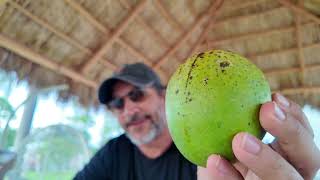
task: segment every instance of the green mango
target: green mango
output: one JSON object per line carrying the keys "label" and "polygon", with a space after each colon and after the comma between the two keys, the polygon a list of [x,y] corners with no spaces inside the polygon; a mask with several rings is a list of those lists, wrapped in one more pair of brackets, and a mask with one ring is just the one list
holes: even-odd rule
{"label": "green mango", "polygon": [[192,56],[183,64],[182,63],[170,79],[167,87],[166,98],[166,113],[169,130],[175,144],[181,153],[190,161],[205,168],[207,159],[212,154],[218,154],[231,161],[236,160],[232,150],[232,140],[235,135],[240,132],[247,132],[261,139],[265,133],[260,124],[259,119],[259,111],[262,104],[271,100],[271,93],[269,85],[262,72],[255,65],[245,58],[229,51],[217,50],[213,50]]}

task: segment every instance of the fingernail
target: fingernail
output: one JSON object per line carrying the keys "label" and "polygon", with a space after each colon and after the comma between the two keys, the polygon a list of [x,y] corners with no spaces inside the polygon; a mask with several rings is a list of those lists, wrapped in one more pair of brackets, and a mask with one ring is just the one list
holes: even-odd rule
{"label": "fingernail", "polygon": [[278,93],[277,94],[277,99],[278,99],[280,104],[285,107],[289,107],[290,104],[288,100],[282,95]]}
{"label": "fingernail", "polygon": [[228,167],[221,157],[219,155],[218,157],[215,164],[216,168],[220,173],[224,174],[228,174],[229,172]]}
{"label": "fingernail", "polygon": [[242,141],[242,148],[249,153],[254,154],[254,155],[258,154],[261,148],[261,147],[259,143],[260,142],[256,142],[258,141],[250,135],[249,134],[245,134]]}
{"label": "fingernail", "polygon": [[277,104],[278,103],[273,102],[274,104],[274,109],[276,118],[281,121],[285,120],[285,114],[284,113]]}

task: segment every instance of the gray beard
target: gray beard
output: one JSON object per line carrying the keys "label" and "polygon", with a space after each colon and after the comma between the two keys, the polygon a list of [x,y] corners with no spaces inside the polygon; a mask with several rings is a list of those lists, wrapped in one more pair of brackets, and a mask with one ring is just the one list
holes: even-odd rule
{"label": "gray beard", "polygon": [[133,144],[138,145],[142,145],[147,144],[151,142],[157,137],[158,137],[161,132],[163,128],[158,125],[154,123],[152,123],[152,127],[150,131],[146,135],[141,138],[137,139],[138,138],[135,138],[128,133],[126,133],[126,135],[130,140]]}

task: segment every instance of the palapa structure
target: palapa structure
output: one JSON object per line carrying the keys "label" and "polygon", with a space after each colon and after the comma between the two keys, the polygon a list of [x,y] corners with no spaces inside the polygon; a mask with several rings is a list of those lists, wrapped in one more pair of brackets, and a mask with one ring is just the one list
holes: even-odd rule
{"label": "palapa structure", "polygon": [[320,0],[195,0],[47,0],[0,0],[0,67],[8,71],[15,71],[20,79],[25,79],[37,87],[45,87],[64,84],[68,85],[68,89],[60,93],[61,97],[67,99],[72,96],[78,96],[84,105],[97,104],[96,90],[102,80],[109,76],[124,64],[141,61],[154,68],[159,74],[165,85],[170,76],[185,59],[195,53],[210,49],[221,49],[233,51],[247,57],[263,70],[270,84],[273,91],[279,91],[302,105],[308,103],[320,108]]}

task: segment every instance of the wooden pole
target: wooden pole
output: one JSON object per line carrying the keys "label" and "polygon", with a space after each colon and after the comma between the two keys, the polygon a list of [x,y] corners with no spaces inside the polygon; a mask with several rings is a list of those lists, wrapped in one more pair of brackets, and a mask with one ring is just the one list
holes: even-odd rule
{"label": "wooden pole", "polygon": [[[102,23],[97,20],[79,4],[73,0],[65,0],[66,2],[82,16],[91,24],[101,32],[105,34],[110,34],[111,30],[107,27],[105,27]],[[150,66],[152,65],[152,61],[148,58],[142,53],[136,49],[123,39],[119,36],[114,40],[121,46],[126,49],[134,56],[141,60],[146,64]],[[143,21],[141,17],[140,16],[136,16],[136,20],[142,24],[146,30],[147,30],[151,33],[155,33],[156,40],[163,41],[163,39],[158,33],[145,23]],[[157,70],[157,71],[162,77],[167,78],[167,74],[161,69]],[[128,3],[124,0],[119,1],[124,7],[129,9],[130,7]]]}
{"label": "wooden pole", "polygon": [[197,19],[199,20],[196,20],[192,27],[190,31],[184,33],[178,40],[173,47],[168,50],[154,66],[155,69],[159,69],[160,67],[168,58],[170,56],[183,44],[184,44],[185,41],[192,35],[196,28],[197,28],[202,24],[205,19],[203,15],[202,18]]}
{"label": "wooden pole", "polygon": [[188,9],[192,15],[196,17],[197,15],[197,13],[194,6],[194,1],[192,0],[187,0],[187,5]]}
{"label": "wooden pole", "polygon": [[281,4],[288,8],[292,9],[295,12],[305,16],[306,17],[310,19],[311,19],[318,24],[320,24],[320,18],[309,12],[304,9],[293,4],[290,1],[286,0],[278,0]]}
{"label": "wooden pole", "polygon": [[[300,14],[296,13],[295,14],[295,26],[296,30],[295,32],[297,45],[298,51],[298,59],[301,71],[300,75],[301,77],[301,82],[304,87],[305,81],[305,60],[303,52],[303,48],[301,32],[301,19]],[[300,5],[301,2],[302,1],[298,1]]]}
{"label": "wooden pole", "polygon": [[278,90],[274,90],[273,92],[279,92],[285,95],[299,94],[310,93],[320,93],[320,87],[318,86],[314,86],[316,87],[304,87],[294,88],[290,88]]}
{"label": "wooden pole", "polygon": [[160,1],[161,0],[154,0],[155,5],[159,11],[165,19],[174,29],[180,33],[181,33],[185,30],[182,27],[182,26],[178,21],[171,17],[173,16],[165,9],[163,5]]}
{"label": "wooden pole", "polygon": [[240,20],[249,18],[257,16],[261,16],[267,14],[272,13],[276,11],[282,10],[283,9],[287,9],[284,7],[278,7],[271,9],[262,11],[262,12],[255,13],[251,14],[238,16],[228,17],[220,20],[216,22],[216,26],[219,26],[225,23],[232,21],[238,21]]}
{"label": "wooden pole", "polygon": [[81,74],[69,68],[65,67],[60,64],[54,62],[54,60],[51,60],[37,53],[25,46],[19,43],[14,40],[4,36],[4,35],[0,33],[0,46],[11,51],[16,53],[21,56],[41,66],[49,69],[57,73],[68,77],[74,80],[82,83],[88,86],[96,89],[99,85],[97,83],[93,81],[88,79]]}
{"label": "wooden pole", "polygon": [[[258,31],[245,33],[224,38],[220,39],[216,39],[210,40],[208,41],[209,47],[215,46],[223,44],[241,40],[246,39],[252,38],[256,38],[258,35],[259,37],[264,36],[271,35],[277,33],[283,33],[290,32],[296,29],[295,28],[295,27],[291,25],[288,26],[276,28],[272,28],[264,30],[260,30]],[[313,22],[307,22],[302,24],[304,25],[302,26],[308,26],[316,24]],[[205,46],[207,44],[202,44],[202,46]]]}
{"label": "wooden pole", "polygon": [[154,68],[158,69],[168,58],[170,56],[179,48],[183,45],[186,40],[188,40],[188,39],[199,26],[207,19],[209,15],[208,12],[211,12],[218,8],[218,7],[214,5],[217,5],[217,3],[214,3],[205,14],[204,14],[197,19],[195,21],[191,27],[192,27],[189,31],[185,32],[178,40],[173,47],[166,52],[154,66]]}
{"label": "wooden pole", "polygon": [[[137,15],[136,20],[142,27],[143,25],[144,30],[148,31],[148,33],[152,34],[153,38],[155,38],[157,42],[159,42],[161,46],[165,47],[165,48],[169,46],[170,45],[168,41],[164,38],[163,37],[159,32],[154,29],[144,21],[142,17],[138,16]],[[127,1],[128,0],[120,0],[120,2],[125,8],[129,9],[131,8]]]}
{"label": "wooden pole", "polygon": [[142,0],[133,10],[125,19],[125,20],[121,22],[119,26],[113,31],[107,41],[102,45],[100,49],[96,52],[95,53],[92,58],[88,60],[88,61],[82,68],[81,73],[82,71],[85,75],[90,70],[92,66],[96,64],[99,59],[103,56],[112,45],[113,43],[116,39],[125,29],[134,18],[142,11],[146,4],[147,0]]}
{"label": "wooden pole", "polygon": [[36,107],[38,96],[38,89],[34,87],[31,86],[30,91],[28,95],[27,101],[25,102],[23,115],[20,123],[19,128],[16,135],[14,145],[14,149],[19,149],[23,143],[22,143],[25,138],[30,132],[32,125],[34,113]]}
{"label": "wooden pole", "polygon": [[40,18],[34,15],[30,12],[14,1],[8,1],[9,5],[16,9],[21,13],[23,14],[32,20],[36,23],[43,27],[54,34],[60,37],[68,43],[77,48],[88,54],[89,52],[90,54],[90,50],[82,46],[81,45],[78,41],[72,39],[67,35],[63,33],[64,32],[58,30],[51,25]]}
{"label": "wooden pole", "polygon": [[195,43],[191,49],[191,50],[187,57],[188,57],[194,54],[197,50],[200,44],[207,36],[209,31],[214,25],[216,19],[215,18],[219,11],[220,10],[221,10],[224,0],[217,0],[214,2],[218,5],[214,5],[217,6],[217,9],[211,12],[207,23],[200,35],[198,39]]}
{"label": "wooden pole", "polygon": [[105,26],[106,25],[103,25],[97,21],[96,20],[93,16],[80,5],[77,1],[73,0],[65,0],[66,3],[68,3],[70,7],[71,7],[75,10],[82,16],[86,19],[95,27],[100,31],[106,34],[110,33],[109,32]]}
{"label": "wooden pole", "polygon": [[[298,50],[298,48],[296,47],[293,48],[289,48],[277,50],[274,50],[266,52],[254,54],[249,54],[245,56],[249,58],[249,59],[256,60],[257,58],[269,56],[276,54],[281,54],[285,53],[294,52]],[[320,43],[314,43],[306,45],[305,45],[301,48],[305,49],[312,48],[316,48],[320,47]]]}
{"label": "wooden pole", "polygon": [[263,71],[265,75],[269,76],[277,74],[285,74],[293,72],[300,72],[300,68],[298,67],[291,67],[289,68],[283,68],[275,69],[265,70]]}
{"label": "wooden pole", "polygon": [[262,2],[267,1],[265,0],[252,0],[254,1],[243,2],[236,4],[237,5],[233,4],[233,3],[233,1],[226,1],[228,2],[232,2],[232,3],[227,3],[225,5],[223,8],[223,9],[228,10],[233,10],[246,8],[250,6],[253,6]]}
{"label": "wooden pole", "polygon": [[[294,72],[302,72],[301,67],[291,67],[289,68],[282,68],[276,69],[264,70],[264,74],[268,76],[276,74],[284,74]],[[320,64],[315,64],[311,65],[306,65],[304,69],[308,71],[310,71],[319,70],[320,68]]]}
{"label": "wooden pole", "polygon": [[[34,15],[30,12],[17,3],[13,1],[8,1],[9,4],[14,8],[18,10],[18,11],[26,16],[41,26],[54,34],[68,43],[73,46],[77,48],[82,52],[86,54],[91,55],[93,54],[92,50],[86,47],[85,47],[79,42],[71,38],[63,32],[57,29],[51,25],[49,23]],[[109,61],[105,59],[100,60],[105,62],[103,64],[108,68],[114,71],[115,69],[116,71],[117,67]]]}

